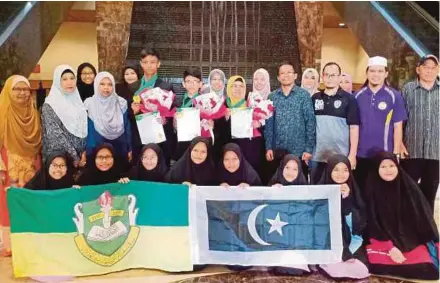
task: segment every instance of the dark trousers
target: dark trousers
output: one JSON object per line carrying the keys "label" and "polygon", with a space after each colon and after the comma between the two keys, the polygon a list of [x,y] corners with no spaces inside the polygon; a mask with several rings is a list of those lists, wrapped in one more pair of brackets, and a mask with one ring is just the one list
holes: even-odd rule
{"label": "dark trousers", "polygon": [[419,186],[426,198],[433,211],[434,211],[435,198],[439,184],[439,160],[421,159],[405,159],[401,161],[401,165],[408,174],[413,178],[416,183],[419,183]]}
{"label": "dark trousers", "polygon": [[258,137],[250,139],[248,138],[236,139],[232,139],[232,141],[230,142],[236,143],[240,148],[245,158],[249,163],[256,171],[259,175],[261,171],[261,163],[264,144],[263,145],[264,141],[262,137]]}
{"label": "dark trousers", "polygon": [[374,167],[374,163],[372,159],[362,158],[357,158],[357,163],[356,168],[354,171],[354,177],[364,199],[365,201],[365,197],[366,187],[365,189],[366,182],[368,175],[373,168]]}
{"label": "dark trousers", "polygon": [[311,184],[318,184],[322,177],[325,172],[327,165],[327,163],[323,162],[315,162],[315,166],[311,171]]}

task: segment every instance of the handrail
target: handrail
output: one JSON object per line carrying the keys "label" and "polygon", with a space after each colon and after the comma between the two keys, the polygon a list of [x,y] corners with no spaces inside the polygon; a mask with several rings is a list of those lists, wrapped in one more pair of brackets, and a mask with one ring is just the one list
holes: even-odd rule
{"label": "handrail", "polygon": [[396,18],[386,11],[378,1],[370,1],[371,3],[378,11],[389,23],[396,31],[401,36],[402,36],[412,49],[421,57],[425,55],[430,53],[424,45],[424,44],[419,41],[411,32],[404,28],[404,25]]}
{"label": "handrail", "polygon": [[415,12],[419,14],[419,16],[423,18],[426,21],[434,28],[438,31],[437,32],[439,31],[439,22],[422,8],[422,7],[413,1],[406,1],[406,2]]}
{"label": "handrail", "polygon": [[28,1],[24,7],[12,21],[0,36],[0,46],[2,46],[11,35],[18,26],[20,25],[32,8],[37,2],[38,1]]}

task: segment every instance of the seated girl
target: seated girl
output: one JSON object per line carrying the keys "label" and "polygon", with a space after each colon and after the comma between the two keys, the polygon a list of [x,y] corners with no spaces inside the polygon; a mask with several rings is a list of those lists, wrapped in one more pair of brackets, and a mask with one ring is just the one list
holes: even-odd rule
{"label": "seated girl", "polygon": [[62,152],[50,154],[46,160],[45,159],[44,167],[39,170],[35,175],[25,186],[25,188],[36,190],[54,190],[73,187],[75,183],[73,176],[73,169],[72,162],[67,154]]}
{"label": "seated girl", "polygon": [[200,137],[197,137],[192,140],[190,145],[184,154],[172,167],[165,177],[165,182],[179,184],[186,184],[189,186],[193,185],[206,186],[215,185],[215,169],[213,161],[212,162],[210,143],[208,139]]}
{"label": "seated girl", "polygon": [[92,162],[88,163],[88,167],[86,169],[80,177],[78,182],[80,186],[93,185],[97,185],[118,182],[122,175],[121,163],[116,160],[113,146],[107,143],[104,143],[96,147],[92,155]]}
{"label": "seated girl", "polygon": [[343,155],[337,154],[329,157],[325,172],[318,184],[337,184],[341,185],[341,192],[342,196],[341,207],[341,211],[343,246],[342,262],[334,264],[323,264],[319,266],[324,273],[333,278],[342,278],[361,279],[369,276],[369,272],[366,264],[367,262],[365,251],[362,245],[363,243],[362,235],[366,224],[365,209],[365,205],[362,199],[360,191],[354,179],[350,163],[347,157]]}
{"label": "seated girl", "polygon": [[369,243],[366,247],[371,272],[376,274],[397,276],[412,279],[432,280],[439,279],[438,231],[432,215],[433,215],[431,208],[418,186],[412,179],[400,166],[395,156],[391,153],[382,152],[376,157],[374,169],[368,176],[366,186],[366,195],[368,215],[368,221],[367,232]]}
{"label": "seated girl", "polygon": [[269,186],[278,187],[293,185],[307,185],[308,183],[302,171],[301,160],[300,162],[299,158],[292,154],[287,154],[283,159],[280,164],[276,172],[268,184]]}
{"label": "seated girl", "polygon": [[[297,185],[307,185],[308,183],[302,171],[301,160],[300,162],[299,158],[292,154],[287,154],[283,159],[280,164],[276,172],[270,181],[268,185],[273,187],[280,188],[284,186]],[[285,267],[281,266],[277,267],[273,267],[271,270],[272,273],[282,275],[302,275],[310,273],[309,265],[293,265],[290,267]]]}
{"label": "seated girl", "polygon": [[253,167],[248,163],[244,157],[240,148],[237,144],[233,143],[227,143],[223,149],[222,160],[219,165],[218,169],[219,178],[219,182],[220,186],[226,187],[233,186],[237,186],[243,188],[251,186],[261,186],[262,183],[257,173]]}
{"label": "seated girl", "polygon": [[132,168],[129,173],[129,178],[133,180],[144,181],[160,182],[164,182],[165,176],[168,170],[164,156],[163,156],[161,148],[157,144],[151,143],[146,145],[142,148],[140,156],[137,161],[137,165]]}

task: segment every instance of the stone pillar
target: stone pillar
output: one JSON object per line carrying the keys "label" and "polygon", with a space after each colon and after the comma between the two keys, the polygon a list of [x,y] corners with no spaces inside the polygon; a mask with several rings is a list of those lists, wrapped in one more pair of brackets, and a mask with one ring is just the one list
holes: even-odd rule
{"label": "stone pillar", "polygon": [[314,67],[320,72],[321,64],[321,52],[323,32],[323,25],[324,3],[316,1],[304,2],[303,1],[299,2],[295,1],[294,5],[296,20],[299,45],[301,65],[303,69]]}
{"label": "stone pillar", "polygon": [[130,33],[130,29],[132,13],[133,1],[96,1],[97,38],[98,46],[98,51],[99,71],[107,71],[113,74],[116,80],[122,79],[121,72],[124,65],[127,52]]}

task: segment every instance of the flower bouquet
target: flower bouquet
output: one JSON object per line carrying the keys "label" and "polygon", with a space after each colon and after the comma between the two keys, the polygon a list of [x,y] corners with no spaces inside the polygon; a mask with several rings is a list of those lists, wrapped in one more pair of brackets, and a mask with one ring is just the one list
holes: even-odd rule
{"label": "flower bouquet", "polygon": [[214,126],[212,120],[218,119],[224,117],[227,111],[227,109],[223,102],[225,101],[224,97],[220,97],[214,92],[208,92],[210,93],[202,94],[194,98],[195,102],[195,108],[200,109],[201,127],[201,136],[207,138],[212,137],[213,143],[214,145],[214,137],[213,130]]}

